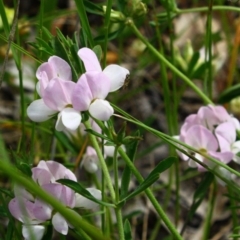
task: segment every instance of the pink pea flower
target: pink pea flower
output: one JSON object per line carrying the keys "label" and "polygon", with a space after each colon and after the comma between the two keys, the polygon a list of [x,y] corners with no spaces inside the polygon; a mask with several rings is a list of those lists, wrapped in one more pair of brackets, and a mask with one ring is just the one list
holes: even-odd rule
{"label": "pink pea flower", "polygon": [[[41,224],[50,219],[55,230],[64,235],[68,233],[69,224],[60,213],[54,211],[52,207],[41,200],[33,196],[22,187],[18,186],[14,188],[15,196],[16,197],[9,202],[9,210],[14,217],[23,223],[22,233],[25,239],[31,239],[32,234],[40,240],[44,234],[45,228]],[[70,208],[81,207],[88,207],[92,209],[96,208],[96,204],[89,200],[81,197],[71,189],[57,182],[58,179],[69,179],[77,182],[77,180],[74,174],[68,169],[59,163],[52,161],[40,161],[37,167],[32,168],[32,179],[36,182],[46,191],[57,199],[66,206]],[[91,188],[87,190],[99,199],[101,199],[101,191]]]}
{"label": "pink pea flower", "polygon": [[86,70],[86,73],[81,76],[76,85],[72,97],[72,102],[74,110],[83,111],[88,111],[95,118],[103,121],[107,121],[113,114],[113,109],[108,101],[104,100],[107,96],[109,92],[115,91],[122,87],[126,78],[129,73],[127,69],[114,64],[107,66],[103,71],[95,53],[91,49],[87,48],[83,48],[78,51],[79,56],[83,62]]}
{"label": "pink pea flower", "polygon": [[[217,159],[222,162],[226,164],[233,158],[233,156],[232,152],[228,151],[218,152],[218,148],[219,148],[218,142],[216,138],[212,133],[211,131],[204,127],[199,125],[195,125],[190,128],[187,132],[187,136],[185,139],[185,143],[199,151],[201,153],[207,154],[212,157]],[[208,160],[203,156],[197,153],[194,153],[194,156],[200,161],[211,167],[213,167],[213,163]],[[198,170],[203,171],[204,169],[201,165],[197,163],[190,159],[189,165],[192,167],[198,167]]]}
{"label": "pink pea flower", "polygon": [[42,98],[32,102],[27,109],[27,113],[29,117],[32,121],[39,122],[45,121],[49,119],[54,115],[58,113],[58,118],[56,124],[56,130],[61,131],[66,130],[64,129],[75,130],[80,125],[81,119],[81,114],[77,111],[72,108],[71,98],[75,83],[71,81],[71,69],[67,62],[56,56],[52,56],[54,57],[50,57],[47,63],[43,63],[38,69],[36,75],[39,81],[37,85],[37,89],[39,94]]}

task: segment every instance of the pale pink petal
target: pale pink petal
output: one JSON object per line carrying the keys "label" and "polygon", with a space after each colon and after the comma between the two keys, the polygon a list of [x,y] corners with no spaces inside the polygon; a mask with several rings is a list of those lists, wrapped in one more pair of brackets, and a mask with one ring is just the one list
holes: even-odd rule
{"label": "pale pink petal", "polygon": [[[84,208],[94,210],[96,210],[99,205],[96,203],[84,197],[77,193],[75,194],[76,200],[75,208]],[[101,191],[95,188],[86,188],[87,191],[95,198],[99,200],[103,199],[102,198],[102,194]]]}
{"label": "pale pink petal", "polygon": [[217,127],[215,130],[215,134],[218,140],[221,152],[226,151],[231,151],[231,144],[233,144],[235,142],[236,138],[236,130],[234,124],[231,122],[224,122],[217,126]]}
{"label": "pale pink petal", "polygon": [[51,174],[54,180],[58,180],[59,179],[64,178],[66,169],[66,167],[59,163],[55,161],[51,161],[52,160],[48,161],[40,161],[37,167],[47,169]]}
{"label": "pale pink petal", "polygon": [[112,64],[108,66],[103,70],[103,72],[110,80],[110,92],[113,92],[117,90],[123,86],[126,79],[129,74],[131,74],[128,72],[130,71],[125,68],[115,64]]}
{"label": "pale pink petal", "polygon": [[58,213],[57,213],[53,215],[52,222],[54,229],[58,232],[64,235],[67,235],[68,231],[68,225],[65,219]]}
{"label": "pale pink petal", "polygon": [[234,154],[233,153],[229,151],[228,153],[228,151],[224,152],[218,152],[210,151],[208,152],[210,156],[226,164],[230,162],[233,158]]}
{"label": "pale pink petal", "polygon": [[72,75],[71,68],[67,62],[61,58],[57,56],[53,56],[49,58],[48,62],[50,65],[53,71],[54,75],[54,77],[58,77],[64,80],[71,81],[72,79]]}
{"label": "pale pink petal", "polygon": [[114,111],[112,107],[111,106],[108,101],[99,99],[97,99],[90,105],[89,110],[89,114],[90,112],[91,116],[99,120],[103,121],[107,121],[113,115]]}
{"label": "pale pink petal", "polygon": [[96,55],[91,49],[84,47],[85,48],[81,48],[78,52],[78,56],[80,57],[84,64],[86,72],[91,71],[96,71],[101,72],[102,70],[100,64]]}
{"label": "pale pink petal", "polygon": [[62,122],[64,126],[68,129],[72,130],[72,131],[77,129],[79,126],[81,122],[81,114],[77,111],[72,108],[66,108],[61,111],[62,115]]}
{"label": "pale pink petal", "polygon": [[88,81],[86,74],[83,74],[80,78],[75,86],[74,91],[73,89],[72,100],[73,107],[75,110],[82,111],[87,111],[89,107],[92,100],[93,100],[93,96],[91,90],[89,86]]}
{"label": "pale pink petal", "polygon": [[35,167],[33,168],[32,169],[32,176],[33,180],[39,184],[40,186],[48,183],[51,183],[53,180],[54,179],[50,173],[50,172],[45,169],[37,168],[39,167]]}
{"label": "pale pink petal", "polygon": [[10,212],[15,218],[24,223],[31,224],[37,224],[42,222],[44,222],[39,219],[36,219],[33,212],[34,207],[34,203],[26,199],[22,198],[18,198],[14,197],[9,203],[8,207]]}
{"label": "pale pink petal", "polygon": [[185,143],[197,149],[197,150],[206,149],[204,150],[216,151],[218,148],[218,143],[214,135],[208,129],[204,127],[199,125],[195,125],[195,126],[190,127],[188,131],[187,132],[187,136],[185,140]]}
{"label": "pale pink petal", "polygon": [[88,83],[89,87],[91,91],[93,99],[97,98],[101,99],[105,99],[107,96],[110,90],[110,81],[106,75],[104,73],[100,72],[87,72],[85,73]]}
{"label": "pale pink petal", "polygon": [[44,234],[45,230],[45,226],[39,225],[23,225],[22,228],[22,234],[25,240],[41,240]]}
{"label": "pale pink petal", "polygon": [[74,194],[73,190],[63,185],[56,183],[50,183],[52,184],[47,184],[42,186],[43,189],[48,192],[56,198],[62,203],[66,205],[67,206],[72,207],[75,205],[75,201]]}
{"label": "pale pink petal", "polygon": [[182,127],[181,128],[180,133],[182,141],[184,141],[185,137],[186,137],[186,133],[189,128],[195,125],[201,125],[200,120],[197,115],[198,114],[192,114],[190,115],[186,118]]}
{"label": "pale pink petal", "polygon": [[77,179],[73,172],[66,168],[65,172],[64,173],[64,177],[62,178],[66,179],[69,179],[75,181],[77,181]]}
{"label": "pale pink petal", "polygon": [[47,120],[51,118],[56,112],[55,110],[51,109],[44,103],[43,99],[39,99],[34,101],[28,106],[27,110],[27,114],[30,119],[35,122],[42,122]]}
{"label": "pale pink petal", "polygon": [[36,218],[40,220],[45,221],[49,219],[51,219],[52,209],[53,208],[49,205],[45,203],[38,199],[36,199],[35,202],[33,210],[33,213]]}
{"label": "pale pink petal", "polygon": [[38,80],[43,80],[46,84],[54,77],[54,73],[53,70],[48,62],[44,62],[46,63],[41,64],[38,68],[36,72],[36,76]]}
{"label": "pale pink petal", "polygon": [[43,96],[44,103],[50,108],[57,111],[60,111],[68,105],[72,104],[71,103],[71,99],[74,87],[75,87],[75,83],[71,81],[66,81],[62,80],[59,78],[55,78],[51,80],[47,87],[44,91]]}
{"label": "pale pink petal", "polygon": [[207,127],[208,129],[212,131],[216,126],[217,125],[224,122],[229,120],[231,117],[227,112],[225,108],[221,106],[215,106],[209,105],[200,108],[197,114],[203,125]]}

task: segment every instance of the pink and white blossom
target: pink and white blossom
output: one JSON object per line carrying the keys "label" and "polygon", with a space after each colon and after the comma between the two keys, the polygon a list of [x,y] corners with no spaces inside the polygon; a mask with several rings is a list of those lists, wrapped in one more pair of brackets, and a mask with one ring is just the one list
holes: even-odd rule
{"label": "pink and white blossom", "polygon": [[72,103],[75,110],[82,111],[89,111],[92,117],[104,121],[106,121],[113,115],[114,111],[109,102],[105,100],[109,92],[115,91],[122,87],[126,78],[129,73],[130,72],[126,69],[117,65],[111,65],[107,66],[103,71],[95,53],[91,49],[87,48],[83,48],[78,51],[79,56],[83,62],[86,70],[86,73],[81,76],[78,81],[75,87],[72,97]]}
{"label": "pink and white blossom", "polygon": [[[233,160],[240,163],[240,159],[237,154],[240,150],[240,143],[237,139],[237,132],[240,128],[239,121],[227,112],[224,107],[220,106],[214,106],[208,105],[200,108],[197,114],[192,114],[186,118],[182,127],[181,126],[180,135],[176,137],[181,141],[196,149],[200,152],[208,155],[226,164],[230,161]],[[198,167],[199,170],[204,170],[205,169],[184,154],[178,151],[179,156],[184,160],[189,160],[189,165],[192,167]],[[217,167],[209,161],[200,154],[198,153],[194,153],[188,152],[194,155],[199,161],[203,162],[210,167]],[[183,150],[188,151],[187,148]]]}
{"label": "pink and white blossom", "polygon": [[32,102],[27,109],[27,113],[29,117],[32,121],[39,122],[45,121],[49,119],[56,114],[58,114],[58,118],[56,124],[56,130],[61,131],[65,129],[75,130],[80,125],[81,119],[81,114],[77,111],[72,108],[72,104],[71,99],[73,90],[75,86],[75,83],[71,81],[72,76],[71,69],[67,62],[56,56],[54,56],[49,58],[48,62],[42,64],[39,67],[36,75],[39,81],[37,85],[37,90],[39,94],[42,98]]}
{"label": "pink and white blossom", "polygon": [[[22,233],[25,239],[31,239],[32,234],[39,240],[43,237],[45,231],[44,222],[51,220],[53,226],[56,231],[64,235],[68,234],[68,228],[71,227],[61,214],[54,211],[53,207],[26,191],[23,187],[16,185],[14,188],[15,197],[9,203],[9,210],[14,217],[23,223]],[[41,160],[37,167],[32,168],[32,178],[37,183],[46,191],[67,207],[71,208],[80,207],[92,209],[96,209],[96,203],[82,197],[78,194],[68,187],[57,182],[56,181],[60,179],[69,179],[77,182],[75,175],[61,164],[53,161],[45,161]],[[87,190],[99,199],[101,199],[101,191],[91,188]]]}

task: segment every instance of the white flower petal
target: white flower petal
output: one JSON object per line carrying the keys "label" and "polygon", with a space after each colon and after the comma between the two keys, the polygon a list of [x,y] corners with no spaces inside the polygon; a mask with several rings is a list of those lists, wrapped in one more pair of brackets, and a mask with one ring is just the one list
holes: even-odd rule
{"label": "white flower petal", "polygon": [[[79,207],[89,209],[95,210],[99,205],[96,203],[88,199],[77,193],[75,195],[76,202],[75,203],[75,207]],[[102,199],[102,195],[101,191],[95,188],[86,188],[86,190],[90,192],[92,196],[93,196],[97,199],[100,200]]]}
{"label": "white flower petal", "polygon": [[233,154],[234,154],[233,159],[236,163],[240,164],[240,156],[238,156],[238,154],[240,151],[240,141],[237,141],[233,143],[231,147],[231,150]]}
{"label": "white flower petal", "polygon": [[76,130],[79,126],[81,122],[82,118],[80,113],[72,108],[66,108],[61,111],[62,113],[62,122],[64,126],[68,129],[72,130]]}
{"label": "white flower petal", "polygon": [[126,79],[129,74],[129,70],[127,70],[127,69],[115,64],[112,64],[108,66],[103,70],[103,72],[110,80],[111,85],[110,88],[110,92],[113,92],[117,90],[123,86]]}
{"label": "white flower petal", "polygon": [[22,234],[24,238],[24,239],[29,240],[41,240],[43,236],[45,231],[45,227],[40,225],[23,225],[22,228]]}
{"label": "white flower petal", "polygon": [[90,106],[89,109],[89,113],[95,118],[102,121],[107,121],[113,115],[114,111],[112,107],[111,106],[108,101],[100,99],[96,99]]}
{"label": "white flower petal", "polygon": [[52,223],[55,230],[64,235],[67,235],[68,231],[68,225],[65,219],[58,213],[54,214],[54,215],[52,219]]}
{"label": "white flower petal", "polygon": [[56,112],[48,107],[46,105],[43,101],[43,99],[39,99],[34,101],[28,106],[27,110],[27,114],[30,119],[35,122],[42,122],[47,120],[51,118],[53,114],[57,113]]}

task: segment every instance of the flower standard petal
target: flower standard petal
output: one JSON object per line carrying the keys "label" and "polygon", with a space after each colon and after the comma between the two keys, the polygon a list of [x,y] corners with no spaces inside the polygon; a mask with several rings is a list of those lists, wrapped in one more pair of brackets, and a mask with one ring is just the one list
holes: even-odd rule
{"label": "flower standard petal", "polygon": [[112,107],[111,106],[108,101],[100,99],[96,99],[90,106],[89,109],[89,113],[95,118],[102,121],[107,121],[113,115],[114,111]]}
{"label": "flower standard petal", "polygon": [[103,72],[110,80],[110,92],[113,92],[117,90],[123,86],[127,76],[129,75],[129,70],[128,70],[125,68],[115,64],[112,64],[108,66],[103,70]]}
{"label": "flower standard petal", "polygon": [[68,129],[72,130],[76,130],[79,126],[82,118],[80,113],[72,108],[65,108],[61,111],[62,113],[61,118],[62,116],[62,122],[64,126]]}
{"label": "flower standard petal", "polygon": [[81,48],[78,52],[78,56],[80,57],[84,64],[86,72],[87,71],[95,71],[102,72],[102,70],[100,64],[96,55],[91,49],[84,47],[86,48]]}
{"label": "flower standard petal", "polygon": [[52,77],[58,77],[64,80],[71,81],[72,79],[72,75],[71,68],[67,62],[61,58],[57,56],[53,56],[49,58],[48,62],[52,69],[54,76]]}
{"label": "flower standard petal", "polygon": [[57,111],[60,111],[69,104],[71,104],[71,100],[73,89],[74,91],[75,83],[71,81],[66,81],[59,78],[55,78],[51,80],[47,87],[44,91],[43,96],[42,95],[45,104],[50,108]]}
{"label": "flower standard petal", "polygon": [[88,84],[92,94],[92,98],[94,99],[98,98],[101,99],[105,99],[107,96],[110,90],[110,81],[108,77],[102,72],[87,72],[85,73],[88,83]]}
{"label": "flower standard petal", "polygon": [[53,114],[55,114],[57,111],[51,109],[44,103],[43,99],[39,99],[34,101],[28,106],[27,110],[27,114],[28,116],[32,121],[39,122],[45,121],[51,118]]}
{"label": "flower standard petal", "polygon": [[93,100],[93,96],[90,88],[88,82],[88,80],[85,73],[79,79],[75,86],[75,87],[72,94],[72,104],[74,109],[80,111],[87,111],[92,100]]}
{"label": "flower standard petal", "polygon": [[231,144],[233,144],[235,142],[236,138],[236,130],[234,125],[233,122],[225,122],[221,124],[217,126],[217,127],[215,130],[215,134],[218,140],[221,152],[226,151],[231,151]]}
{"label": "flower standard petal", "polygon": [[218,143],[214,135],[206,128],[200,125],[196,125],[191,127],[190,127],[187,132],[187,136],[185,139],[185,143],[199,150],[202,149],[208,150],[215,151],[218,149]]}
{"label": "flower standard petal", "polygon": [[22,234],[25,240],[31,240],[33,239],[32,237],[34,236],[34,240],[41,240],[43,236],[45,231],[45,227],[40,225],[23,225],[22,228]]}
{"label": "flower standard petal", "polygon": [[68,225],[65,219],[58,213],[57,213],[53,215],[52,222],[54,229],[60,233],[64,235],[67,235],[68,231]]}

